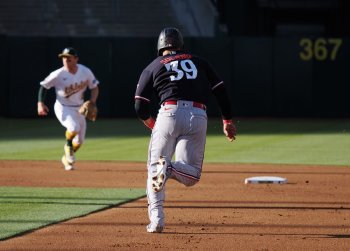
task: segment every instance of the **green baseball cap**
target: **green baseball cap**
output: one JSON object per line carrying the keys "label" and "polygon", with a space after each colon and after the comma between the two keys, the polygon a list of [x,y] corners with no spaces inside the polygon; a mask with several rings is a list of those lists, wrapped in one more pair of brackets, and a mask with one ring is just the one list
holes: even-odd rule
{"label": "green baseball cap", "polygon": [[61,54],[58,55],[59,58],[72,56],[77,57],[78,57],[78,53],[77,53],[76,49],[75,49],[71,47],[66,47],[68,48],[64,48]]}

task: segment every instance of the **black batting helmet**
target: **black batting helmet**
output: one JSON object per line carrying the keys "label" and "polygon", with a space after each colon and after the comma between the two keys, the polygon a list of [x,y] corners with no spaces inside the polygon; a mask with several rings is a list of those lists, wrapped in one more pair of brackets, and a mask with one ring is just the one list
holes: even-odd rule
{"label": "black batting helmet", "polygon": [[176,28],[175,28],[169,27],[171,28],[166,28],[162,30],[159,36],[157,46],[158,56],[162,56],[162,53],[165,49],[178,48],[182,49],[184,44],[183,37],[180,31]]}

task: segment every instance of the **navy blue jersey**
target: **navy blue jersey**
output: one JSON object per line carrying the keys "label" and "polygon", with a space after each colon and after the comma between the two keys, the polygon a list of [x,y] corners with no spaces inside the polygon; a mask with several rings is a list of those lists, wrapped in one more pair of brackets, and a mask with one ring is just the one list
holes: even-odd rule
{"label": "navy blue jersey", "polygon": [[183,52],[179,52],[158,57],[145,68],[140,77],[135,94],[135,98],[144,100],[149,102],[151,99],[154,92],[160,100],[160,104],[168,100],[185,100],[198,102],[204,104],[208,103],[210,93],[216,88],[221,85],[223,85],[223,81],[218,75],[210,64],[205,60],[192,54]]}

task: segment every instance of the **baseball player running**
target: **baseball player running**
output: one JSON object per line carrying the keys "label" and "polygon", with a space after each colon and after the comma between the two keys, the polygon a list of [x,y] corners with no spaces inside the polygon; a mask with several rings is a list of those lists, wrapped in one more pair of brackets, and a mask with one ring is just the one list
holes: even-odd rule
{"label": "baseball player running", "polygon": [[39,116],[46,116],[49,111],[48,107],[44,103],[47,90],[53,87],[55,88],[56,96],[56,101],[54,105],[54,109],[56,117],[65,128],[66,143],[64,146],[64,155],[62,156],[62,160],[65,170],[74,170],[75,157],[74,153],[80,148],[84,141],[86,130],[86,121],[85,116],[79,113],[79,109],[84,101],[84,93],[87,88],[91,89],[90,101],[95,105],[99,92],[98,86],[99,82],[95,77],[91,70],[82,64],[78,64],[78,56],[77,51],[73,48],[69,47],[64,49],[62,53],[58,55],[62,60],[64,66],[50,73],[44,80],[40,82],[40,87],[38,95],[38,99],[37,108]]}
{"label": "baseball player running", "polygon": [[[186,186],[193,186],[200,180],[206,139],[207,121],[206,106],[210,93],[214,94],[221,110],[223,121],[223,132],[231,142],[235,139],[236,129],[232,120],[231,105],[224,83],[207,61],[190,53],[183,51],[183,36],[177,28],[165,28],[160,33],[157,46],[158,57],[144,69],[139,79],[135,95],[135,109],[138,117],[142,120],[144,124],[152,130],[148,153],[148,171],[147,186],[148,210],[150,222],[146,230],[151,233],[159,233],[163,231],[164,225],[164,217],[163,206],[165,198],[165,184],[168,179],[174,179]],[[150,116],[150,103],[153,92],[157,94],[161,105],[156,120]],[[174,154],[176,159],[171,161]]]}

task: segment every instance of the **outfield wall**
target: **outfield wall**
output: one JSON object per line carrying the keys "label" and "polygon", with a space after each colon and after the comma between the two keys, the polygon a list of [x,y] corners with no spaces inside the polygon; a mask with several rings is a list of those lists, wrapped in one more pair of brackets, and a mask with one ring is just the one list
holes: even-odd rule
{"label": "outfield wall", "polygon": [[[185,38],[186,48],[193,52],[206,58],[213,64],[228,86],[233,103],[233,109],[236,116],[331,116],[346,117],[350,116],[348,97],[350,90],[350,75],[347,70],[350,65],[349,38],[312,38],[308,37],[292,38],[250,37],[233,37],[231,38]],[[34,37],[0,36],[1,100],[0,115],[8,117],[36,117],[37,92],[41,81],[51,72],[63,65],[57,56],[64,47],[73,46],[79,51],[81,63],[91,68],[101,83],[98,105],[101,117],[135,117],[133,104],[135,88],[142,69],[156,57],[156,46],[157,38],[77,37]],[[208,110],[209,116],[218,116],[218,110],[213,97]],[[54,90],[48,94],[47,102],[51,109],[54,101]]]}

